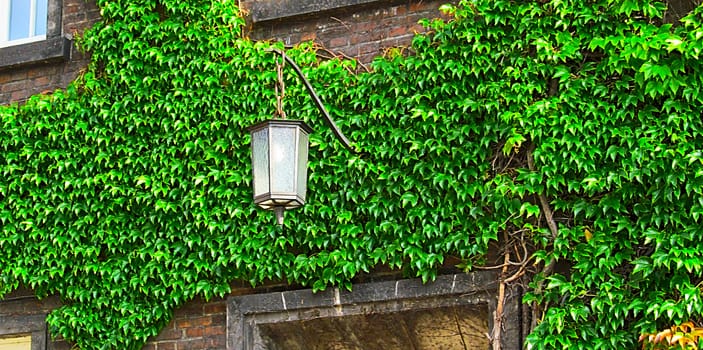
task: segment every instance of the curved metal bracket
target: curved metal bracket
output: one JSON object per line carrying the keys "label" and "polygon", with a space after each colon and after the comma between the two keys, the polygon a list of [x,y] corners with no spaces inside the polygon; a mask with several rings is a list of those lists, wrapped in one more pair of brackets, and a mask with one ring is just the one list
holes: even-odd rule
{"label": "curved metal bracket", "polygon": [[351,143],[338,127],[323,105],[321,100],[306,77],[305,77],[300,68],[293,60],[282,51],[276,48],[272,48],[266,51],[272,51],[281,55],[286,62],[290,63],[296,73],[300,77],[318,109],[323,115],[329,127],[330,127],[337,138],[346,148],[354,153],[359,153],[351,144]]}

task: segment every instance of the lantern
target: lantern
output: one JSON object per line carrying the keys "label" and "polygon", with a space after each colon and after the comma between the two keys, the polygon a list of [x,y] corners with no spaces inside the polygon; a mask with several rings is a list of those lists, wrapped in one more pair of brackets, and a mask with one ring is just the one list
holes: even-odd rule
{"label": "lantern", "polygon": [[325,108],[312,86],[296,63],[282,51],[275,49],[270,49],[281,56],[281,64],[277,64],[278,85],[276,87],[277,109],[276,113],[280,119],[269,120],[248,128],[251,135],[254,201],[261,208],[274,211],[279,225],[283,224],[284,211],[296,208],[304,205],[306,200],[308,144],[308,137],[312,130],[304,121],[286,120],[282,102],[285,92],[285,85],[283,81],[283,64],[288,62],[302,81],[312,99],[336,137],[346,148],[355,153],[359,153],[351,144],[338,127]]}
{"label": "lantern", "polygon": [[254,201],[261,208],[274,211],[279,225],[283,225],[283,218],[284,210],[290,210],[304,205],[306,198],[308,145],[308,137],[312,130],[305,122],[296,120],[276,119],[263,122],[249,128],[251,137]]}

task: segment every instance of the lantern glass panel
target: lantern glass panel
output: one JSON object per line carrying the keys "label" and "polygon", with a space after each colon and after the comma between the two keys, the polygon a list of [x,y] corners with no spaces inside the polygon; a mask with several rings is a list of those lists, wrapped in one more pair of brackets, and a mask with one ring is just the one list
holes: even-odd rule
{"label": "lantern glass panel", "polygon": [[307,168],[308,150],[308,134],[300,128],[298,131],[299,136],[298,139],[298,151],[297,153],[299,158],[297,162],[297,172],[298,176],[297,183],[297,190],[299,198],[304,202],[306,199]]}
{"label": "lantern glass panel", "polygon": [[269,132],[268,128],[262,128],[252,133],[252,148],[254,187],[254,197],[268,193],[270,191],[269,164]]}
{"label": "lantern glass panel", "polygon": [[270,129],[271,135],[271,193],[286,193],[291,194],[295,193],[296,177],[296,140],[297,128],[276,126]]}

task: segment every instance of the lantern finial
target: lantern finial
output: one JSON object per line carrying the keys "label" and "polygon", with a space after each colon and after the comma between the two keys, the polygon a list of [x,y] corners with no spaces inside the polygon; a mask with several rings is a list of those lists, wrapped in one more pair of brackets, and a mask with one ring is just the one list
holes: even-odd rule
{"label": "lantern finial", "polygon": [[279,207],[276,207],[273,209],[277,220],[277,224],[280,226],[282,226],[284,221],[284,216],[285,212],[284,207]]}

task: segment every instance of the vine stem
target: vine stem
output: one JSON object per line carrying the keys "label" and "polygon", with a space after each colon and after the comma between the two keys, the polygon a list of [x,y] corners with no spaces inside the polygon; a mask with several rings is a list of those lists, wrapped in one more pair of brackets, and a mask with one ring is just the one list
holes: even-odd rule
{"label": "vine stem", "polygon": [[[538,198],[548,226],[552,235],[552,240],[555,240],[558,236],[558,229],[556,223],[553,218],[553,212],[546,197],[544,193],[539,193]],[[535,147],[533,144],[528,151],[527,156],[528,169],[533,172],[537,170],[534,164],[534,158],[533,154]]]}
{"label": "vine stem", "polygon": [[276,62],[277,76],[277,85],[275,89],[277,105],[277,112],[278,117],[282,119],[286,119],[286,115],[283,108],[283,100],[285,96],[285,83],[283,75],[283,70],[286,60],[281,56],[281,63]]}
{"label": "vine stem", "polygon": [[[504,262],[500,277],[500,279],[497,304],[495,312],[491,340],[493,350],[501,350],[504,309],[505,292],[506,284],[505,280],[507,276],[510,259],[510,251],[506,250],[504,257]],[[504,230],[504,238],[507,243],[507,232]]]}
{"label": "vine stem", "polygon": [[[552,242],[555,241],[559,234],[557,225],[553,218],[553,212],[544,193],[538,193],[538,199],[548,227],[551,233]],[[543,268],[540,273],[544,278],[538,282],[534,292],[537,294],[541,294],[546,276],[550,276],[553,271],[555,266],[555,260],[551,259]],[[534,301],[532,309],[532,316],[530,328],[532,331],[536,326],[540,311],[536,301]],[[527,152],[527,159],[528,169],[531,171],[536,171],[533,154],[535,147],[533,144]]]}

